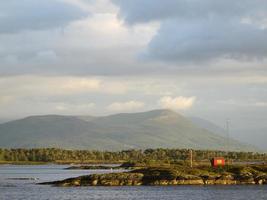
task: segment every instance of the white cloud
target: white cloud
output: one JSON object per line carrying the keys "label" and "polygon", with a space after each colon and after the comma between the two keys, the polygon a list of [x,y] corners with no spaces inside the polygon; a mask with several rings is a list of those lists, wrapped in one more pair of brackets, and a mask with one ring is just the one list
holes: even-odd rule
{"label": "white cloud", "polygon": [[131,100],[133,101],[123,102],[115,102],[111,104],[107,107],[108,110],[113,111],[119,112],[126,111],[135,111],[144,107],[145,104],[143,102],[137,101]]}
{"label": "white cloud", "polygon": [[73,104],[67,103],[61,102],[63,103],[57,103],[55,106],[56,113],[57,112],[64,114],[76,114],[80,115],[85,113],[88,114],[94,107],[95,109],[95,103],[78,104]]}
{"label": "white cloud", "polygon": [[61,76],[51,76],[53,77],[45,76],[12,76],[10,77],[0,77],[0,86],[1,96],[10,96],[10,95],[19,97],[38,96],[49,96],[72,95],[86,93],[113,94],[123,94],[127,92],[127,85],[114,80],[104,79],[105,78],[85,77]]}
{"label": "white cloud", "polygon": [[255,106],[260,107],[267,107],[267,102],[255,102]]}
{"label": "white cloud", "polygon": [[183,110],[188,109],[192,107],[194,103],[196,98],[194,97],[185,97],[181,96],[172,98],[173,97],[167,96],[163,97],[159,100],[159,105],[163,108],[171,109],[176,110]]}
{"label": "white cloud", "polygon": [[107,81],[102,81],[100,84],[100,88],[99,92],[102,92],[108,94],[124,94],[128,91],[128,87],[127,83],[124,83],[116,81],[106,80]]}
{"label": "white cloud", "polygon": [[11,103],[13,101],[13,97],[11,96],[1,96],[0,94],[0,106],[3,105],[5,105]]}

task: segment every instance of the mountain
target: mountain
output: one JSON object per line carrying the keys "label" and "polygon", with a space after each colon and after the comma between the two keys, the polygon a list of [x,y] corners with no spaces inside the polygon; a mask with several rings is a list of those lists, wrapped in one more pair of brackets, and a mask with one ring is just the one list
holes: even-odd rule
{"label": "mountain", "polygon": [[200,127],[208,130],[214,133],[218,134],[222,136],[227,137],[227,131],[223,128],[207,120],[197,117],[190,117],[190,120],[196,125]]}
{"label": "mountain", "polygon": [[57,147],[71,149],[85,149],[108,150],[118,150],[136,148],[140,149],[149,148],[183,148],[206,149],[215,149],[222,150],[226,149],[228,142],[230,150],[256,150],[251,147],[243,144],[234,140],[229,141],[224,137],[207,130],[196,125],[192,121],[177,113],[170,110],[154,110],[152,111],[137,113],[126,113],[100,117],[88,116],[61,116],[57,115],[33,116],[18,120],[5,123],[0,125],[0,147],[11,148],[25,148],[48,147]]}
{"label": "mountain", "polygon": [[[243,129],[231,130],[230,132],[230,136],[231,138],[243,143],[244,144],[249,144],[254,146],[265,152],[267,151],[266,144],[266,132],[267,128],[265,127],[255,127],[252,129],[247,128],[242,130]],[[200,127],[208,130],[219,135],[224,137],[228,137],[226,129],[223,128],[215,124],[214,123],[204,119],[196,117],[190,117],[190,120],[195,124]]]}
{"label": "mountain", "polygon": [[258,147],[264,151],[266,154],[267,150],[266,140],[267,138],[267,129],[266,125],[264,125],[260,127],[247,128],[245,129],[240,129],[231,131],[231,135],[235,138],[240,141],[246,142],[246,144],[249,140],[249,143]]}

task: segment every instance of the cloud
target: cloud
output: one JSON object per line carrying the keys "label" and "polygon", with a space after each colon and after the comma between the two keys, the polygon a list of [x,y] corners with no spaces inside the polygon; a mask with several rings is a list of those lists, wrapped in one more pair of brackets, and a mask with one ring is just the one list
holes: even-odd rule
{"label": "cloud", "polygon": [[[71,75],[125,75],[151,71],[141,63],[137,61],[136,56],[147,44],[156,32],[158,26],[154,25],[140,25],[130,29],[126,27],[118,20],[113,10],[105,13],[92,13],[89,17],[74,21],[61,29],[46,29],[38,31],[24,31],[13,34],[0,34],[0,73],[9,75],[28,74]],[[89,4],[93,7],[97,5]]]}
{"label": "cloud", "polygon": [[255,102],[255,104],[253,105],[260,107],[267,107],[267,102]]}
{"label": "cloud", "polygon": [[151,60],[157,60],[182,64],[188,63],[199,64],[199,62],[210,62],[219,59],[246,60],[250,59],[259,60],[267,57],[266,53],[267,49],[267,31],[266,26],[267,12],[267,2],[259,0],[251,1],[252,0],[221,1],[205,0],[201,1],[195,0],[168,0],[163,2],[160,0],[149,0],[145,1],[139,0],[113,0],[114,3],[119,6],[120,10],[119,17],[125,21],[129,25],[133,25],[155,21],[159,21],[161,25],[157,33],[150,42],[143,56],[145,58]]}
{"label": "cloud", "polygon": [[17,56],[13,55],[7,55],[6,57],[5,55],[4,62],[5,64],[9,64],[11,65],[14,64],[12,65],[17,64],[19,63],[18,60]]}
{"label": "cloud", "polygon": [[188,21],[180,22],[176,20],[172,20],[163,23],[157,35],[150,42],[144,56],[150,59],[157,60],[162,60],[167,62],[190,63],[213,61],[219,59],[247,60],[256,59],[262,59],[266,57],[267,45],[267,29],[261,29],[255,25],[243,24],[238,22],[232,23],[221,21],[198,21],[189,23]]}
{"label": "cloud", "polygon": [[107,107],[108,110],[113,111],[119,112],[128,111],[135,111],[144,107],[145,104],[143,102],[137,101],[131,100],[133,101],[121,102],[115,102],[111,104]]}
{"label": "cloud", "polygon": [[[0,34],[0,73],[9,75],[30,74],[46,75],[113,76],[145,74],[160,74],[195,73],[195,69],[200,66],[204,69],[198,71],[203,74],[208,73],[207,69],[214,68],[232,72],[234,68],[238,70],[246,68],[255,71],[260,68],[265,69],[267,58],[260,63],[259,60],[266,57],[267,46],[266,31],[263,20],[265,3],[260,4],[258,0],[254,1],[244,1],[236,0],[230,5],[229,1],[224,1],[168,0],[163,2],[156,0],[138,1],[131,1],[127,0],[117,1],[113,4],[107,0],[61,0],[49,1],[39,0],[40,8],[44,4],[56,9],[58,4],[65,4],[57,9],[77,9],[84,13],[90,13],[90,18],[81,16],[60,25],[57,18],[61,17],[65,19],[63,14],[57,14],[54,18],[53,13],[45,14],[43,21],[51,25],[40,28],[34,26],[40,22],[32,22],[37,14],[43,15],[44,9],[39,13],[38,8],[26,11],[27,16],[31,16],[32,20],[23,20],[25,17],[16,16],[14,24],[3,19],[9,15],[1,14],[0,21],[2,30],[8,23],[15,27],[16,32],[4,34]],[[2,8],[11,6],[20,7],[21,2],[35,8],[36,3],[32,0],[14,1],[0,2],[0,13]],[[11,11],[7,9],[3,13],[8,12],[10,16],[16,15],[17,11]],[[25,26],[21,21],[29,22],[33,27]],[[233,59],[228,62],[219,59]],[[63,13],[67,15],[68,11]]]}
{"label": "cloud", "polygon": [[58,56],[56,54],[53,50],[44,50],[46,51],[41,51],[37,52],[37,54],[35,58],[35,62],[39,63],[42,62],[40,63],[50,64],[56,62],[58,60]]}
{"label": "cloud", "polygon": [[79,115],[90,112],[94,107],[95,109],[95,103],[78,104],[73,104],[61,102],[56,104],[55,107],[56,112],[58,112],[64,114],[77,114]]}
{"label": "cloud", "polygon": [[119,17],[123,19],[130,24],[143,23],[152,21],[157,20],[163,20],[175,18],[188,19],[199,19],[208,18],[208,19],[219,16],[224,16],[228,18],[239,18],[243,16],[249,17],[253,19],[258,19],[263,17],[267,15],[266,13],[267,3],[260,0],[238,0],[234,1],[228,0],[221,1],[205,0],[200,1],[198,0],[165,0],[163,4],[161,0],[145,0],[147,1],[139,0],[111,0],[115,5],[119,6],[120,10]]}
{"label": "cloud", "polygon": [[0,96],[8,96],[12,95],[17,97],[56,96],[68,95],[87,94],[91,93],[98,94],[108,94],[113,95],[126,93],[128,88],[126,84],[122,85],[118,81],[101,78],[91,77],[85,77],[63,76],[51,76],[53,77],[45,76],[12,76],[10,77],[0,77],[0,89],[1,93]]}
{"label": "cloud", "polygon": [[195,101],[195,97],[185,97],[181,96],[172,98],[173,97],[167,96],[163,97],[159,100],[159,105],[163,108],[171,109],[176,110],[184,110],[188,109],[192,107]]}
{"label": "cloud", "polygon": [[68,3],[61,0],[37,0],[39,1],[31,0],[22,0],[18,1],[14,0],[7,1],[0,1],[0,33],[16,33],[21,31],[30,30],[40,30],[58,28],[65,26],[71,22],[88,16],[88,13],[73,4]]}
{"label": "cloud", "polygon": [[0,106],[8,104],[12,102],[13,101],[13,97],[11,96],[1,96],[0,94]]}
{"label": "cloud", "polygon": [[217,101],[217,103],[229,106],[240,107],[260,107],[258,108],[263,107],[267,107],[267,101],[253,100],[249,100],[249,99],[244,101],[244,99],[228,99],[224,100],[221,100]]}
{"label": "cloud", "polygon": [[127,83],[124,83],[124,84],[118,81],[106,80],[108,81],[102,81],[100,84],[100,90],[98,91],[102,92],[101,91],[107,94],[123,94],[127,93],[128,89],[128,87]]}

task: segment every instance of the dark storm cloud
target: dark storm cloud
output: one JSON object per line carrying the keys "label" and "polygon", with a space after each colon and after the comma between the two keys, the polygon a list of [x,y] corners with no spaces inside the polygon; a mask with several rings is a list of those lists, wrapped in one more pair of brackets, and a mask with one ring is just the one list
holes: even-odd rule
{"label": "dark storm cloud", "polygon": [[56,0],[18,0],[10,0],[6,1],[0,1],[0,33],[15,33],[26,30],[41,30],[55,28],[64,26],[70,22],[87,16],[89,14],[77,7],[68,3],[62,1]]}
{"label": "dark storm cloud", "polygon": [[157,34],[149,43],[145,56],[151,59],[176,62],[182,63],[187,62],[204,62],[220,58],[228,58],[236,60],[265,58],[267,55],[267,31],[266,27],[267,11],[267,1],[255,0],[238,0],[234,1],[226,0],[222,1],[206,0],[168,0],[164,1],[156,0],[113,0],[114,3],[120,7],[119,17],[123,19],[128,25],[157,21],[161,22],[161,26]]}

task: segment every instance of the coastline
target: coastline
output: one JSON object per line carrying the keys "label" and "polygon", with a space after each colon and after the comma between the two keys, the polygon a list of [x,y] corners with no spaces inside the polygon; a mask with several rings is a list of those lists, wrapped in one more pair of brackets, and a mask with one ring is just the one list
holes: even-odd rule
{"label": "coastline", "polygon": [[50,162],[40,161],[0,161],[0,166],[3,165],[111,165],[120,164],[124,163],[122,161],[118,162],[113,162],[95,161],[82,162],[76,161],[54,161]]}

